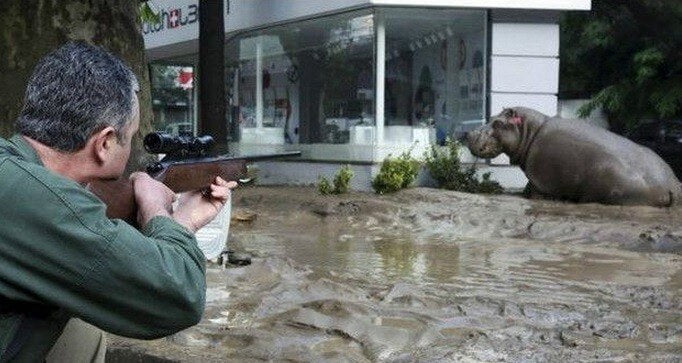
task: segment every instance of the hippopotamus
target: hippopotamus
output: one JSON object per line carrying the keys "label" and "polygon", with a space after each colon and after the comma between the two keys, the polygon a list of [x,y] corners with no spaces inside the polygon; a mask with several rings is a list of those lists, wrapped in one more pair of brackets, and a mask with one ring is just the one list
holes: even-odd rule
{"label": "hippopotamus", "polygon": [[614,133],[579,120],[550,117],[530,108],[515,107],[505,109],[498,115],[492,117],[488,123],[468,133],[468,147],[475,156],[483,158],[493,158],[505,152],[510,158],[511,164],[518,165],[529,179],[527,191],[536,196],[585,203],[589,202],[618,205],[646,205],[662,207],[678,204],[682,198],[682,185],[669,166],[651,150]]}

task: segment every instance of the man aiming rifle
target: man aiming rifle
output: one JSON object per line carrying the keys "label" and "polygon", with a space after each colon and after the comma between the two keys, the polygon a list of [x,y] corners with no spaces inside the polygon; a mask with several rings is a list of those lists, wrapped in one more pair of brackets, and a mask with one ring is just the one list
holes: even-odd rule
{"label": "man aiming rifle", "polygon": [[24,107],[17,121],[18,134],[8,140],[0,139],[0,362],[10,360],[27,361],[56,360],[71,361],[103,359],[105,350],[104,336],[98,329],[124,336],[145,339],[162,337],[196,324],[203,314],[205,298],[205,258],[197,246],[194,233],[215,217],[226,202],[236,184],[216,177],[207,192],[187,192],[180,197],[174,212],[171,208],[175,194],[166,186],[143,173],[131,174],[139,230],[119,219],[108,219],[105,204],[87,189],[88,183],[121,177],[130,154],[131,140],[139,128],[138,83],[132,72],[120,59],[95,46],[75,41],[45,56],[36,67],[27,87]]}

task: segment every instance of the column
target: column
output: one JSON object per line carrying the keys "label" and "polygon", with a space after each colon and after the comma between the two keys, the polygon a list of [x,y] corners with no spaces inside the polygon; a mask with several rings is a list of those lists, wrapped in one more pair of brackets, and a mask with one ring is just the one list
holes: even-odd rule
{"label": "column", "polygon": [[263,128],[263,74],[262,67],[263,69],[262,44],[262,36],[257,37],[256,52],[256,70],[255,68],[256,76],[256,128],[259,129]]}
{"label": "column", "polygon": [[384,141],[384,127],[385,123],[384,119],[385,89],[385,56],[386,52],[385,33],[385,22],[383,17],[379,14],[375,16],[376,28],[376,59],[375,104],[375,116],[376,138],[375,143],[381,145]]}

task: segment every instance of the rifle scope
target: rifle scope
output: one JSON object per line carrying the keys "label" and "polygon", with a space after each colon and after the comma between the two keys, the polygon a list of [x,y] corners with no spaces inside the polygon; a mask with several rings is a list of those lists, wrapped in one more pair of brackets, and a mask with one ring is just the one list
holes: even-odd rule
{"label": "rifle scope", "polygon": [[210,151],[215,144],[214,139],[208,135],[196,137],[190,136],[174,136],[166,133],[158,132],[153,132],[146,135],[143,141],[145,149],[150,153],[158,154],[181,155],[202,155]]}

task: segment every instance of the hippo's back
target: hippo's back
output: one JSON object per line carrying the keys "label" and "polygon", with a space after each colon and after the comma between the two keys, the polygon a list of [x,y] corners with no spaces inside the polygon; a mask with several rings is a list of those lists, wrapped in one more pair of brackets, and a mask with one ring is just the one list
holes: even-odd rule
{"label": "hippo's back", "polygon": [[[657,195],[665,195],[666,200],[671,199],[676,202],[682,199],[682,185],[668,164],[651,150],[615,133],[579,120],[551,118],[547,122],[536,139],[540,150],[536,149],[537,155],[560,155],[565,159],[568,154],[574,160],[563,160],[566,166],[572,169],[571,174],[582,180],[580,184],[586,183],[595,184],[621,181],[634,189],[640,189]],[[557,152],[557,148],[571,149],[569,151]],[[608,173],[610,177],[602,177],[603,173]]]}
{"label": "hippo's back", "polygon": [[553,131],[562,133],[564,137],[582,140],[582,144],[588,145],[600,154],[616,158],[627,165],[637,167],[659,175],[667,180],[671,178],[676,182],[679,183],[671,168],[663,159],[650,149],[646,147],[636,143],[631,140],[607,130],[588,123],[581,120],[553,118],[548,121]]}

